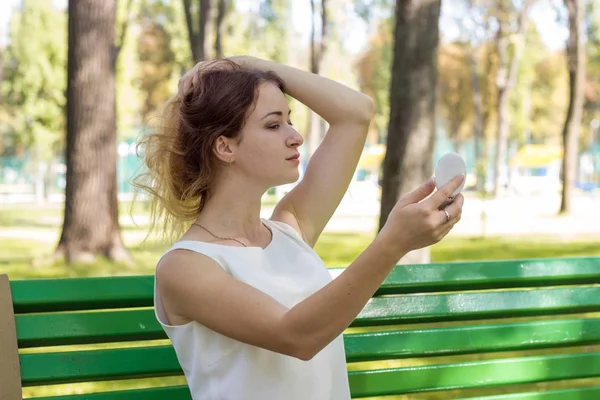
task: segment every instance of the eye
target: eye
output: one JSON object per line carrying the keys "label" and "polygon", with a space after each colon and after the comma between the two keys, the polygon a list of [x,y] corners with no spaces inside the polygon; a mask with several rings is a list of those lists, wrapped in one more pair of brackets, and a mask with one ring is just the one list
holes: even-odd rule
{"label": "eye", "polygon": [[273,130],[277,130],[280,126],[279,124],[273,124],[275,125],[271,125],[267,128]]}
{"label": "eye", "polygon": [[294,126],[293,122],[291,120],[290,119],[287,123],[289,124],[287,125]]}

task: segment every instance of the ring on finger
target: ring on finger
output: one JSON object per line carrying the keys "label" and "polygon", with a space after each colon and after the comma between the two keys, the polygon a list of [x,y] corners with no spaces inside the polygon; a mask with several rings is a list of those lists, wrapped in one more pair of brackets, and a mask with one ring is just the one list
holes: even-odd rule
{"label": "ring on finger", "polygon": [[451,218],[451,217],[450,213],[447,210],[443,209],[445,210],[441,210],[445,213],[447,222],[449,222]]}

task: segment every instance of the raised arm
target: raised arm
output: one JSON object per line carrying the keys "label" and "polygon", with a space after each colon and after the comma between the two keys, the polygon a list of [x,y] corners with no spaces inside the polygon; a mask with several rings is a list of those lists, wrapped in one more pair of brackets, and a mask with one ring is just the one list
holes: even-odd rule
{"label": "raised arm", "polygon": [[232,277],[208,257],[179,250],[165,255],[157,272],[157,280],[165,307],[175,314],[198,322],[211,329],[235,340],[305,360],[311,359],[349,326],[371,298],[392,269],[398,259],[408,251],[429,245],[443,239],[461,217],[463,197],[459,194],[447,210],[452,217],[447,221],[446,214],[438,208],[462,181],[455,179],[425,201],[421,201],[432,192],[434,187],[431,181],[400,199],[390,214],[384,228],[369,247],[334,280],[289,310],[270,296]]}
{"label": "raised arm", "polygon": [[373,102],[371,98],[344,85],[322,76],[273,62],[245,56],[231,58],[236,62],[247,67],[274,71],[284,80],[287,93],[311,109],[329,123],[329,129],[322,143],[310,159],[303,179],[293,190],[280,201],[274,212],[273,218],[284,221],[297,228],[310,246],[314,245],[347,190],[356,168],[365,143],[369,125],[373,114]]}

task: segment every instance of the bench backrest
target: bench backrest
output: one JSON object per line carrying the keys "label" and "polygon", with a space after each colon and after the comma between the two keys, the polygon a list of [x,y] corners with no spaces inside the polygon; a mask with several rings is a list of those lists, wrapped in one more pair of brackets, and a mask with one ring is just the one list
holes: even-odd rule
{"label": "bench backrest", "polygon": [[[446,390],[468,390],[510,385],[600,377],[600,352],[574,348],[600,343],[600,319],[591,314],[600,310],[600,257],[397,266],[344,336],[352,394],[354,398]],[[23,387],[71,383],[182,375],[176,356],[153,314],[153,276],[128,276],[123,277],[28,280],[10,282],[15,315]],[[139,399],[190,400],[189,392],[182,379],[178,384],[158,388],[121,390],[117,383],[109,386],[117,391],[91,396],[56,397],[56,399],[132,400]],[[600,389],[589,387],[549,393],[535,399],[573,398],[584,399],[600,398]],[[118,348],[72,349],[35,349],[48,346],[107,344],[121,342]],[[509,357],[500,352],[557,349],[556,353]],[[342,270],[332,269],[335,277]],[[384,369],[378,362],[386,360]]]}

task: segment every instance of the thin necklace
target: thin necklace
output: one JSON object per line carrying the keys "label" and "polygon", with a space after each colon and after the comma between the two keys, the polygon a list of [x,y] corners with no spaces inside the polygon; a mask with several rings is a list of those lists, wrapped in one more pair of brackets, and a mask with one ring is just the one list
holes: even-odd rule
{"label": "thin necklace", "polygon": [[242,246],[247,247],[244,243],[234,238],[221,237],[216,235],[206,228],[200,224],[196,222],[195,222],[191,225],[195,225],[203,229],[213,236],[214,237],[221,240],[232,240],[237,242],[242,245]]}

